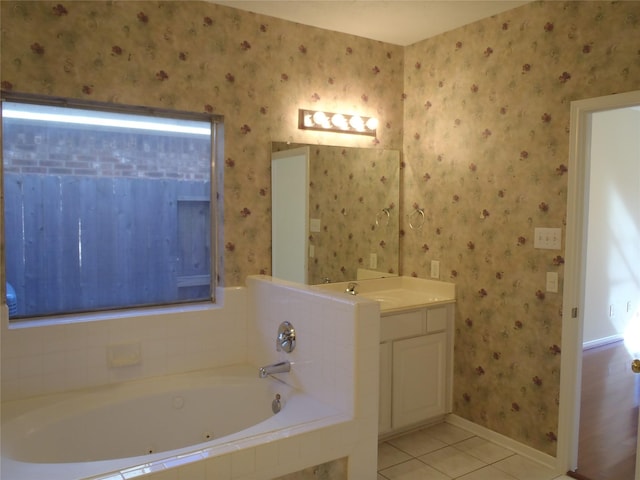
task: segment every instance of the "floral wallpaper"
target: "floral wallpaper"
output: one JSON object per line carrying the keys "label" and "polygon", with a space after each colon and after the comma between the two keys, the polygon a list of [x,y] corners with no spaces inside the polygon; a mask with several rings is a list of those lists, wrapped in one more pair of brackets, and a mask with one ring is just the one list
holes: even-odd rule
{"label": "floral wallpaper", "polygon": [[[552,455],[556,453],[560,364],[562,289],[564,250],[533,249],[534,227],[565,227],[570,117],[570,101],[640,89],[640,2],[536,2],[412,45],[405,50],[404,119],[404,179],[401,192],[404,204],[425,209],[425,224],[421,230],[412,230],[403,225],[401,272],[427,278],[431,260],[439,260],[442,279],[457,283],[454,391],[454,411],[465,418]],[[560,274],[560,293],[545,292],[546,271]]]}
{"label": "floral wallpaper", "polygon": [[[224,157],[216,160],[224,175],[223,191],[224,231],[222,284],[239,286],[249,274],[270,272],[270,154],[272,141],[395,149],[402,149],[400,223],[400,273],[428,278],[430,260],[439,260],[442,279],[457,283],[454,413],[549,454],[556,454],[564,251],[537,250],[532,247],[534,226],[564,227],[566,211],[569,108],[572,100],[640,89],[640,2],[535,2],[404,48],[291,23],[205,2],[185,1],[102,1],[20,2],[0,1],[1,39],[1,87],[5,90],[220,114],[224,116]],[[377,140],[297,130],[297,109],[301,107],[375,115],[382,121]],[[560,273],[560,293],[545,293],[545,275],[549,270]],[[425,222],[421,229],[410,229],[407,214],[415,208],[425,209]]]}
{"label": "floral wallpaper", "polygon": [[[332,282],[342,282],[356,279],[359,267],[385,273],[397,274],[399,263],[399,182],[400,152],[396,150],[340,147],[313,144],[310,148],[309,191],[309,218],[320,221],[320,231],[309,233],[309,244],[314,250],[313,258],[308,259],[308,284],[319,284],[328,279]],[[303,146],[298,144],[274,143],[273,151],[281,151]],[[372,253],[376,258],[373,268],[370,259]]]}

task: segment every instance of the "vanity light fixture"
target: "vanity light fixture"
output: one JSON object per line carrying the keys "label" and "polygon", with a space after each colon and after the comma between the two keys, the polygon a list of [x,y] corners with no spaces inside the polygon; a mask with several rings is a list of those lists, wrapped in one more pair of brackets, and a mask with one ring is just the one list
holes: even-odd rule
{"label": "vanity light fixture", "polygon": [[299,109],[299,129],[322,131],[327,131],[339,133],[345,133],[365,135],[376,137],[377,132],[378,120],[373,117],[366,117],[362,116],[336,113],[310,110],[306,109]]}

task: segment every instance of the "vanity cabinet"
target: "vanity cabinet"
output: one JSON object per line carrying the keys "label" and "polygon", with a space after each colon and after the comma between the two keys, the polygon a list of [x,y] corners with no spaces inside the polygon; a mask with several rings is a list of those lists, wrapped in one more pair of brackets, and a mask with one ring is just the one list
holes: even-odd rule
{"label": "vanity cabinet", "polygon": [[449,412],[451,402],[453,326],[454,304],[448,304],[423,308],[409,312],[382,314],[381,319],[379,415],[379,434],[385,434],[434,419]]}

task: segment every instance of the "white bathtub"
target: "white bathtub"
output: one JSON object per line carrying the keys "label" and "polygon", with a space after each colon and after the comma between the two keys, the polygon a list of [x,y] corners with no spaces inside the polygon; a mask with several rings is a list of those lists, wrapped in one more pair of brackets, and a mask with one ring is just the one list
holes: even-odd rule
{"label": "white bathtub", "polygon": [[[287,438],[293,435],[348,421],[349,417],[274,378],[259,379],[256,367],[236,366],[95,388],[83,391],[4,403],[2,407],[2,462],[0,468],[0,478],[10,480],[52,480],[99,479],[119,480],[139,477]],[[277,393],[281,398],[282,410],[274,416],[271,405]]]}

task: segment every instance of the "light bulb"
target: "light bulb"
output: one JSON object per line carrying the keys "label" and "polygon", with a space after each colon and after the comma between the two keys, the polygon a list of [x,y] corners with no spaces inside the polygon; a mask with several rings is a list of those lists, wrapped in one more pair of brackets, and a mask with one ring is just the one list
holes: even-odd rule
{"label": "light bulb", "polygon": [[370,130],[375,130],[378,126],[378,121],[376,118],[372,117],[373,118],[369,118],[366,123],[366,127]]}
{"label": "light bulb", "polygon": [[327,123],[328,120],[326,116],[323,112],[318,111],[313,114],[313,121],[317,124],[323,126]]}
{"label": "light bulb", "polygon": [[349,121],[349,123],[353,129],[357,130],[358,131],[362,131],[364,128],[364,123],[361,117],[357,115],[353,115]]}
{"label": "light bulb", "polygon": [[341,114],[337,113],[332,116],[331,121],[334,126],[338,128],[343,129],[347,128],[347,121],[345,117]]}
{"label": "light bulb", "polygon": [[307,127],[312,127],[314,126],[314,122],[311,114],[305,114],[304,117],[304,126]]}

